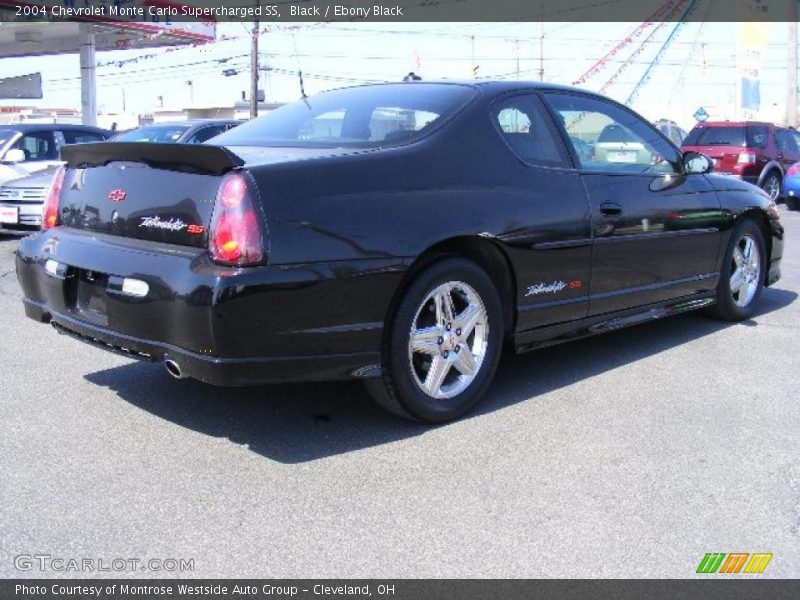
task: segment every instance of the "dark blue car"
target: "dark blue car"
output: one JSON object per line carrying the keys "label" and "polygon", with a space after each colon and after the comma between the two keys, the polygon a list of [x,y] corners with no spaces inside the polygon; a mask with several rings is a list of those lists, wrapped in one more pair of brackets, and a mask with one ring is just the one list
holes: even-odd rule
{"label": "dark blue car", "polygon": [[786,199],[787,207],[794,210],[798,210],[800,207],[800,161],[794,164],[786,171],[783,184],[784,189],[783,192]]}

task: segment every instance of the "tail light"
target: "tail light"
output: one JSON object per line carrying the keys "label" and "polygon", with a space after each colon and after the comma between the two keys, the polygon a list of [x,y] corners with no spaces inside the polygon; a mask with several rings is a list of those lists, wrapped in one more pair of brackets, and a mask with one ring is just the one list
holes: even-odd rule
{"label": "tail light", "polygon": [[48,230],[58,225],[59,217],[59,203],[60,195],[63,185],[65,174],[65,167],[61,166],[56,172],[55,177],[44,203],[43,210],[41,228],[43,230]]}
{"label": "tail light", "polygon": [[259,263],[264,259],[265,254],[258,217],[253,204],[244,175],[237,173],[232,173],[223,179],[218,192],[209,234],[210,256],[216,263],[240,266]]}
{"label": "tail light", "polygon": [[738,157],[737,164],[756,164],[756,153],[747,151],[745,152],[741,152]]}
{"label": "tail light", "polygon": [[800,171],[800,163],[794,163],[787,171],[787,175],[797,175]]}

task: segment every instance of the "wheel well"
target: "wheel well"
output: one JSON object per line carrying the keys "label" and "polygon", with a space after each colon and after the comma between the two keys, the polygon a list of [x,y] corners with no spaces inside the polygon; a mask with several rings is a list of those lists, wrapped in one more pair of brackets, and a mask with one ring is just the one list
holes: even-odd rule
{"label": "wheel well", "polygon": [[751,208],[740,215],[739,220],[747,218],[757,223],[763,234],[766,252],[766,266],[764,275],[765,281],[765,286],[769,275],[769,266],[771,258],[772,248],[772,232],[768,216],[762,210],[755,208]]}
{"label": "wheel well", "polygon": [[516,311],[513,303],[516,296],[516,286],[510,261],[496,244],[485,238],[474,236],[463,236],[442,241],[424,251],[407,270],[390,304],[387,319],[391,317],[404,292],[419,273],[433,263],[446,257],[460,257],[471,260],[481,266],[495,283],[502,302],[504,327],[506,334],[514,330]]}

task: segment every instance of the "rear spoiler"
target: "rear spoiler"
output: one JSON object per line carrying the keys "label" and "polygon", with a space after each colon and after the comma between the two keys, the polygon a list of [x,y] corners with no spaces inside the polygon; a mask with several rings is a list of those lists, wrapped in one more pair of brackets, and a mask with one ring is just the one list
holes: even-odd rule
{"label": "rear spoiler", "polygon": [[141,162],[156,168],[183,171],[198,172],[214,175],[221,175],[232,169],[243,165],[244,161],[225,147],[209,145],[135,142],[99,142],[67,145],[61,149],[61,158],[72,168],[81,168],[103,166],[115,161],[124,161]]}

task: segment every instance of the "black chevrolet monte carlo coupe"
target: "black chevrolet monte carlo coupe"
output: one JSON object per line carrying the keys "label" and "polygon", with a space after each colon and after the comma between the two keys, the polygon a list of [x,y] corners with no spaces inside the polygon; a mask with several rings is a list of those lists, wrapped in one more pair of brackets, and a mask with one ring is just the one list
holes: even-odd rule
{"label": "black chevrolet monte carlo coupe", "polygon": [[489,386],[505,342],[519,352],[706,306],[726,321],[751,316],[764,288],[779,279],[783,232],[775,206],[763,192],[747,183],[710,174],[711,161],[698,153],[683,154],[644,119],[623,106],[593,93],[549,85],[517,82],[413,83],[344,88],[293,103],[199,145],[101,143],[65,147],[67,166],[58,176],[44,209],[44,231],[22,240],[16,261],[26,314],[80,340],[145,360],[163,362],[170,374],[220,385],[242,385],[303,380],[363,379],[380,405],[401,416],[437,423],[456,418],[475,405]]}

